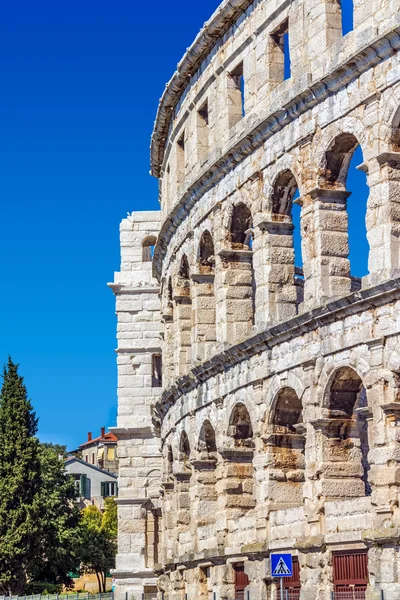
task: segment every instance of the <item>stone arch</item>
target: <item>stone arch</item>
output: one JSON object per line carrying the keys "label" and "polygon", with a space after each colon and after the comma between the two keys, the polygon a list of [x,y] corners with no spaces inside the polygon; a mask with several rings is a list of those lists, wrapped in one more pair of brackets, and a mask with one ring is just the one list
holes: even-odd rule
{"label": "stone arch", "polygon": [[384,145],[378,149],[382,152],[389,150],[399,151],[400,147],[400,141],[399,137],[400,129],[400,85],[398,84],[390,90],[390,94],[387,94],[385,100],[382,113],[382,118],[379,124],[379,139],[384,141]]}
{"label": "stone arch", "polygon": [[189,263],[187,256],[183,254],[180,261],[176,279],[176,284],[174,292],[174,299],[175,307],[174,314],[175,330],[174,335],[176,342],[176,359],[175,357],[176,373],[178,376],[186,374],[190,367],[191,363],[192,329],[192,291],[190,270]]}
{"label": "stone arch", "polygon": [[290,169],[285,169],[278,174],[273,184],[271,192],[271,205],[272,213],[276,215],[289,216],[291,211],[293,199],[297,189],[299,188],[295,177],[293,173]]}
{"label": "stone arch", "polygon": [[234,441],[234,445],[237,446],[253,445],[253,429],[249,413],[247,407],[241,402],[235,403],[235,405],[231,413],[229,421],[228,434]]}
{"label": "stone arch", "polygon": [[356,370],[349,366],[342,366],[335,369],[331,374],[325,390],[323,402],[326,417],[316,424],[323,436],[322,442],[323,464],[322,470],[326,484],[326,489],[330,491],[327,495],[344,499],[359,496],[370,495],[371,489],[368,479],[368,473],[370,468],[368,460],[369,446],[367,421],[364,414],[367,407],[367,397],[363,381]]}
{"label": "stone arch", "polygon": [[[317,256],[320,272],[316,290],[321,290],[322,300],[346,294],[361,288],[361,279],[368,271],[369,249],[367,231],[367,203],[370,191],[366,184],[366,176],[363,168],[357,171],[355,161],[364,163],[360,141],[353,129],[340,131],[336,129],[325,150],[321,163],[319,181],[320,187],[312,192],[314,203],[314,220],[318,220],[319,226],[315,233],[317,240],[315,246],[321,254]],[[358,191],[357,195],[349,202],[352,188]]]}
{"label": "stone arch", "polygon": [[152,235],[145,237],[143,241],[142,242],[142,261],[145,262],[152,262],[155,247],[157,240],[156,236]]}
{"label": "stone arch", "polygon": [[208,229],[205,229],[201,235],[199,245],[198,253],[197,257],[199,268],[200,273],[205,274],[211,274],[214,272],[215,262],[215,255],[214,244],[212,236]]}
{"label": "stone arch", "polygon": [[166,455],[166,472],[169,477],[173,474],[174,464],[174,459],[173,452],[171,444],[167,444]]}
{"label": "stone arch", "polygon": [[[298,183],[292,170],[286,168],[278,173],[273,182],[270,193],[271,220],[267,225],[270,268],[268,286],[271,297],[271,307],[275,307],[272,316],[277,320],[296,315],[304,298],[304,276],[302,264],[302,242],[299,222],[295,233],[294,216],[294,201],[295,195],[298,190]],[[296,256],[295,245],[299,251]]]}
{"label": "stone arch", "polygon": [[324,183],[329,186],[339,186],[346,187],[346,180],[351,159],[355,150],[359,144],[357,137],[353,133],[343,132],[336,135],[326,150],[323,162],[322,171],[322,175]]}
{"label": "stone arch", "polygon": [[191,451],[188,435],[184,429],[181,433],[179,443],[179,459],[183,464],[185,468],[188,468],[190,459]]}
{"label": "stone arch", "polygon": [[160,469],[153,469],[148,472],[146,476],[144,485],[145,493],[145,497],[152,497],[152,492],[156,492],[156,497],[160,496],[159,495],[159,490],[161,483],[161,473]]}
{"label": "stone arch", "polygon": [[197,272],[192,276],[193,284],[193,326],[194,330],[193,341],[193,357],[196,362],[202,361],[208,358],[215,351],[216,333],[216,309],[215,288],[214,284],[215,276],[215,252],[213,239],[208,229],[205,229],[201,235],[199,242],[197,254]]}
{"label": "stone arch", "polygon": [[238,202],[232,206],[232,212],[230,222],[230,241],[233,249],[238,250],[250,250],[252,246],[252,229],[253,225],[252,220],[252,215],[249,207],[243,202]]}
{"label": "stone arch", "polygon": [[303,484],[305,480],[305,429],[302,416],[303,407],[301,400],[293,388],[286,386],[280,388],[276,394],[269,414],[269,418],[263,438],[265,442],[268,466],[267,470],[268,492],[267,501],[272,509],[303,505]]}
{"label": "stone arch", "polygon": [[217,447],[215,430],[209,419],[206,419],[203,423],[200,430],[198,441],[198,450],[200,453],[204,453],[209,456],[214,455],[217,451]]}

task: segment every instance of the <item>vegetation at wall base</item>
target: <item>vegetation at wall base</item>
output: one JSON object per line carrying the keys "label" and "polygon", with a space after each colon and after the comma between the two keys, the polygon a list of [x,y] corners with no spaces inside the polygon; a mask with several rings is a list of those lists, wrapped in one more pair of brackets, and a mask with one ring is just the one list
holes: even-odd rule
{"label": "vegetation at wall base", "polygon": [[3,373],[3,382],[0,397],[0,595],[21,595],[34,587],[39,591],[41,585],[48,590],[49,586],[70,586],[72,582],[67,573],[79,563],[80,546],[78,532],[79,512],[74,503],[75,493],[74,483],[65,471],[63,461],[59,456],[58,449],[46,444],[41,444],[36,436],[38,422],[22,378],[18,373],[18,366],[9,358]]}

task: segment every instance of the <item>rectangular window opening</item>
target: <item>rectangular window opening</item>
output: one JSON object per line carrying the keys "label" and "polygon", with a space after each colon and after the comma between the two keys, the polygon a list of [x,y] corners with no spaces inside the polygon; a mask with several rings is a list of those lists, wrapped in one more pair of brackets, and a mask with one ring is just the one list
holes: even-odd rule
{"label": "rectangular window opening", "polygon": [[152,357],[152,387],[162,387],[162,358],[161,354],[153,354]]}
{"label": "rectangular window opening", "polygon": [[208,154],[209,146],[209,120],[208,99],[203,104],[198,111],[197,128],[197,140],[199,156],[202,159],[206,158]]}
{"label": "rectangular window opening", "polygon": [[344,36],[348,33],[354,29],[354,5],[353,0],[338,0],[340,7],[341,11],[342,29],[342,35]]}
{"label": "rectangular window opening", "polygon": [[177,179],[179,185],[184,181],[186,161],[185,154],[185,135],[183,132],[176,144],[176,149],[177,157],[176,161],[177,165]]}
{"label": "rectangular window opening", "polygon": [[229,127],[232,127],[238,123],[245,115],[245,86],[243,62],[240,62],[228,75],[228,117]]}
{"label": "rectangular window opening", "polygon": [[291,76],[291,63],[290,52],[289,29],[288,19],[286,20],[272,33],[269,51],[269,78],[272,85],[276,85],[290,78]]}

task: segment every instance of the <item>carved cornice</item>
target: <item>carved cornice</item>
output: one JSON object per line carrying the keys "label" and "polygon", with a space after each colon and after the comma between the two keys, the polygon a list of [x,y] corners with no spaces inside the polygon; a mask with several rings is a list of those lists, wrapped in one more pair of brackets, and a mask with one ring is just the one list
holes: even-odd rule
{"label": "carved cornice", "polygon": [[[188,216],[192,208],[203,195],[218,183],[243,160],[264,144],[270,138],[300,116],[319,104],[356,79],[363,73],[389,57],[400,48],[400,27],[379,38],[353,55],[348,60],[333,71],[307,87],[279,109],[271,113],[250,131],[246,131],[243,137],[209,168],[203,172],[200,176],[186,191],[178,203],[172,210],[162,225],[155,249],[153,261],[153,275],[160,281],[163,260],[175,232],[180,225]],[[153,133],[153,153],[156,144]],[[163,105],[167,106],[167,101],[163,100]],[[159,175],[159,169],[153,173]],[[170,93],[168,87],[165,94]],[[242,6],[247,3],[241,2]],[[165,106],[163,110],[167,112]]]}
{"label": "carved cornice", "polygon": [[154,409],[156,418],[163,419],[172,405],[181,397],[195,389],[211,378],[228,371],[235,365],[251,358],[280,344],[350,315],[356,314],[400,298],[400,277],[383,282],[376,286],[358,291],[308,312],[299,315],[287,321],[272,326],[225,350],[199,365],[191,368],[187,374],[175,380],[173,386],[163,391],[161,397],[156,403]]}
{"label": "carved cornice", "polygon": [[156,177],[160,177],[160,170],[163,159],[165,145],[174,110],[190,79],[210,52],[217,42],[254,0],[224,0],[209,20],[204,25],[192,44],[187,50],[177,67],[177,70],[169,82],[160,100],[151,141],[151,172]]}

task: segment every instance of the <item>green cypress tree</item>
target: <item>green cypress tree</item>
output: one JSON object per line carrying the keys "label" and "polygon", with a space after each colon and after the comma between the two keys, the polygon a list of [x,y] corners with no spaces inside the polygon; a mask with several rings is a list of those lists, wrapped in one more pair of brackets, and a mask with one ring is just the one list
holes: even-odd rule
{"label": "green cypress tree", "polygon": [[38,423],[21,376],[18,373],[18,366],[9,358],[3,373],[3,383],[0,396],[0,594],[17,594],[23,592],[29,577],[30,565],[40,550],[40,530],[39,520],[40,508],[39,503],[41,482],[39,450],[39,442],[36,436]]}

